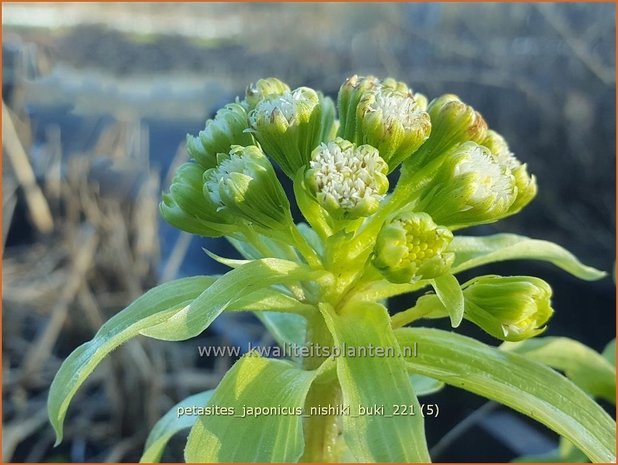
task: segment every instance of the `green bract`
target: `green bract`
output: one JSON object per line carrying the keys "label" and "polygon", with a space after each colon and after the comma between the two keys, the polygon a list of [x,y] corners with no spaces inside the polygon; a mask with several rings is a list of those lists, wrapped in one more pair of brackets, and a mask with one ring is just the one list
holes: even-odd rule
{"label": "green bract", "polygon": [[[570,253],[554,243],[510,234],[478,237],[453,234],[460,228],[493,222],[518,212],[537,194],[537,182],[499,134],[489,128],[479,113],[452,94],[430,101],[396,79],[352,76],[340,87],[336,109],[332,99],[306,86],[293,90],[276,78],[263,79],[248,87],[244,98],[219,110],[197,137],[187,136],[187,150],[192,160],[180,165],[160,205],[163,218],[179,229],[205,237],[225,236],[244,259],[210,256],[233,269],[222,275],[185,278],[157,286],[105,323],[92,340],[77,348],[63,363],[49,391],[48,412],[59,442],[63,437],[63,423],[73,396],[102,359],[119,345],[138,335],[166,341],[183,341],[200,335],[222,312],[253,311],[283,348],[298,347],[302,353],[286,353],[286,361],[251,352],[235,363],[214,390],[195,394],[178,404],[155,425],[145,445],[143,461],[159,461],[170,437],[183,430],[188,438],[184,459],[195,462],[426,462],[431,459],[425,440],[425,417],[439,410],[417,399],[448,384],[497,401],[535,419],[562,436],[561,456],[609,463],[615,460],[615,422],[590,396],[615,403],[615,364],[579,343],[563,338],[535,338],[545,329],[552,314],[550,286],[541,279],[525,276],[479,276],[461,285],[456,274],[489,263],[512,259],[544,260],[584,280],[600,279],[606,274],[582,264]],[[500,340],[521,342],[494,347],[455,333],[464,318]],[[385,306],[386,298],[426,289],[409,309],[391,316]],[[305,221],[295,224],[290,201],[270,160],[292,179],[295,201]],[[211,410],[225,406],[227,414],[177,417],[175,410]],[[452,332],[417,326],[421,319],[430,325],[432,319],[449,319]],[[394,187],[386,176],[399,166],[403,167]],[[246,408],[268,413],[245,416]]]}
{"label": "green bract", "polygon": [[162,216],[171,224],[180,229],[188,232],[205,236],[217,236],[234,231],[236,222],[234,217],[219,211],[217,206],[207,201],[203,194],[203,178],[204,170],[201,165],[188,161],[179,167],[171,183],[169,193],[164,194],[161,209]]}
{"label": "green bract", "polygon": [[215,166],[217,161],[216,157],[218,153],[228,153],[232,145],[251,145],[254,141],[252,136],[246,131],[249,127],[249,122],[246,110],[238,103],[232,103],[227,105],[216,113],[215,118],[207,121],[205,129],[199,133],[198,138],[188,135],[186,145],[189,155],[194,159],[205,169]]}
{"label": "green bract", "polygon": [[480,143],[485,139],[487,131],[487,124],[481,115],[470,106],[461,101],[456,95],[447,94],[430,101],[427,110],[430,116],[432,124],[432,133],[423,150],[423,156],[439,153],[459,143],[470,141]]}
{"label": "green bract", "polygon": [[356,117],[358,104],[366,92],[377,89],[380,85],[380,80],[373,76],[361,77],[354,75],[346,80],[339,90],[337,103],[340,125],[338,133],[343,139],[354,140],[357,133],[357,119]]}

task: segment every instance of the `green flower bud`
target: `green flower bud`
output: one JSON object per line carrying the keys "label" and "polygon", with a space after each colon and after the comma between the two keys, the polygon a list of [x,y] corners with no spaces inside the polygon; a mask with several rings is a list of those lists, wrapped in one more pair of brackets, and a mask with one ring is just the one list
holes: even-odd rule
{"label": "green flower bud", "polygon": [[430,116],[431,124],[431,134],[416,157],[410,161],[416,167],[424,165],[428,159],[435,157],[458,144],[470,141],[480,143],[485,139],[487,131],[487,125],[483,117],[470,106],[462,102],[456,95],[447,94],[430,101],[427,110]]}
{"label": "green flower bud", "polygon": [[251,134],[245,131],[249,128],[249,122],[246,110],[238,103],[231,103],[216,112],[214,119],[208,120],[204,130],[200,131],[199,137],[195,137],[187,135],[186,147],[189,155],[205,169],[213,168],[217,164],[217,153],[228,153],[232,145],[252,145],[255,143]]}
{"label": "green flower bud", "polygon": [[431,122],[429,116],[416,102],[410,90],[403,92],[397,89],[383,86],[375,90],[366,92],[359,102],[357,109],[357,141],[371,145],[377,148],[382,158],[388,163],[390,172],[397,168],[401,162],[414,153],[428,138],[431,131]]}
{"label": "green flower bud", "polygon": [[374,213],[378,208],[388,189],[388,181],[386,174],[388,167],[375,148],[368,145],[359,146],[340,138],[328,143],[322,143],[312,153],[311,160],[305,177],[306,185],[323,208],[335,219],[350,220],[368,216]]}
{"label": "green flower bud", "polygon": [[373,76],[361,77],[354,75],[346,80],[339,90],[337,104],[340,124],[338,134],[344,139],[354,141],[357,133],[356,124],[356,117],[357,107],[361,99],[367,91],[375,89],[381,85],[379,79]]}
{"label": "green flower bud", "polygon": [[245,97],[245,102],[248,109],[253,110],[260,101],[267,99],[280,96],[287,92],[291,92],[288,85],[277,78],[272,77],[258,80],[255,84],[251,84],[246,88]]}
{"label": "green flower bud", "polygon": [[206,223],[190,215],[178,206],[171,194],[165,193],[167,194],[163,194],[163,199],[160,205],[160,211],[164,219],[171,225],[183,231],[206,237],[218,237],[223,235],[223,232],[213,229]]}
{"label": "green flower bud", "polygon": [[289,202],[270,162],[259,147],[255,146],[242,147],[234,145],[227,156],[220,156],[220,162],[216,168],[211,168],[204,173],[204,183],[203,192],[208,201],[216,208],[218,213],[232,215],[247,222],[251,225],[265,230],[282,229],[287,228],[292,221]]}
{"label": "green flower bud", "polygon": [[178,167],[170,186],[170,194],[181,209],[192,216],[208,222],[226,222],[223,215],[218,214],[217,209],[208,203],[203,195],[203,175],[204,171],[201,166],[195,163],[185,163]]}
{"label": "green flower bud", "polygon": [[433,178],[423,188],[415,209],[429,213],[435,221],[452,229],[478,224],[493,222],[508,215],[517,193],[514,177],[508,169],[497,162],[487,148],[472,142],[466,142],[449,153]]}
{"label": "green flower bud", "polygon": [[454,259],[454,254],[445,252],[445,250],[454,237],[448,228],[436,225],[431,216],[425,213],[406,212],[398,215],[383,226],[377,237],[373,257],[373,265],[390,281],[396,283],[410,283],[417,280],[434,278],[448,271]]}
{"label": "green flower bud", "polygon": [[259,102],[255,108],[250,114],[250,122],[256,137],[264,149],[279,165],[286,175],[292,178],[297,171],[309,162],[311,152],[320,142],[323,133],[322,128],[322,113],[319,95],[312,89],[305,87],[301,87],[291,92],[286,92],[278,96],[268,98]]}
{"label": "green flower bud", "polygon": [[500,276],[481,276],[466,283],[462,286],[465,300],[465,308],[464,317],[477,325],[492,336],[505,341],[519,341],[533,337],[543,332],[546,328],[546,323],[552,315],[551,299],[552,291],[550,286],[543,280],[535,277],[521,276],[504,277]]}
{"label": "green flower bud", "polygon": [[169,193],[164,194],[162,203],[160,207],[164,219],[177,228],[204,236],[215,237],[235,230],[235,218],[222,212],[218,212],[216,208],[203,197],[202,181],[204,170],[200,165],[190,162],[181,165],[177,170],[171,183]]}
{"label": "green flower bud", "polygon": [[510,150],[504,138],[495,131],[489,130],[485,139],[482,144],[490,150],[492,154],[499,164],[506,167],[510,170],[514,177],[517,190],[517,196],[509,210],[509,215],[517,213],[531,201],[535,196],[537,192],[536,177],[527,173],[527,165],[520,162]]}

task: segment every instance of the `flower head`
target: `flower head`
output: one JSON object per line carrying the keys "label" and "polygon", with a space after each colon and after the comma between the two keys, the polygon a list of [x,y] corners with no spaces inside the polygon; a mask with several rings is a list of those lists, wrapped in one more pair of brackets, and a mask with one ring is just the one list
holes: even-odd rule
{"label": "flower head", "polygon": [[281,168],[289,177],[293,177],[300,168],[308,163],[312,149],[319,145],[322,135],[322,111],[320,97],[313,89],[302,87],[291,92],[287,92],[267,98],[259,102],[249,116],[253,132],[265,151],[278,163]]}
{"label": "flower head", "polygon": [[453,238],[452,233],[445,227],[436,225],[431,216],[425,213],[406,212],[398,215],[383,226],[377,238],[373,258],[373,264],[389,281],[397,283],[408,283],[421,279],[428,279],[441,275],[449,269],[454,259],[454,254],[445,252],[445,250]]}
{"label": "flower head", "polygon": [[436,221],[452,229],[495,221],[507,215],[511,206],[515,200],[517,191],[514,178],[509,169],[497,162],[488,149],[473,142],[467,142],[454,149],[439,168],[433,179],[424,186],[417,209],[428,212]]}
{"label": "flower head", "polygon": [[258,146],[243,147],[239,146],[233,146],[228,155],[220,157],[220,163],[214,168],[207,170],[204,174],[203,192],[208,201],[221,213],[231,215],[252,225],[266,230],[279,229],[289,226],[291,219],[290,206],[286,195],[269,161]]}
{"label": "flower head", "polygon": [[338,105],[340,121],[339,136],[358,144],[369,144],[379,149],[380,156],[388,163],[390,173],[406,158],[416,151],[427,138],[431,129],[430,118],[426,111],[427,105],[426,99],[418,93],[418,98],[405,83],[388,78],[381,81],[373,76],[361,77],[355,75],[347,79],[340,89],[338,97]]}
{"label": "flower head", "polygon": [[260,101],[279,96],[291,91],[288,85],[277,78],[272,77],[270,78],[265,78],[258,80],[255,84],[251,84],[246,88],[245,99],[246,106],[251,110],[255,108]]}
{"label": "flower head", "polygon": [[415,152],[428,138],[431,131],[431,122],[428,114],[416,101],[411,91],[404,92],[396,88],[387,87],[383,86],[371,91],[366,92],[360,101],[357,108],[357,129],[361,130],[356,136],[363,142],[378,148],[381,156],[389,164],[389,172],[393,171],[400,163]]}
{"label": "flower head", "polygon": [[489,149],[496,160],[500,165],[508,168],[514,177],[517,191],[517,195],[515,200],[509,210],[509,215],[517,213],[531,201],[535,197],[537,190],[536,179],[534,175],[529,175],[527,169],[527,165],[520,162],[510,150],[507,143],[501,135],[494,131],[489,130],[485,139],[481,144]]}
{"label": "flower head", "polygon": [[415,169],[448,150],[462,143],[469,141],[480,143],[485,139],[487,131],[487,125],[481,114],[476,111],[470,106],[461,101],[457,96],[450,94],[445,94],[431,101],[427,108],[431,122],[431,134],[417,155],[410,160]]}
{"label": "flower head", "polygon": [[306,176],[306,183],[318,201],[334,218],[343,219],[353,219],[369,216],[377,210],[382,199],[388,189],[387,166],[383,159],[379,156],[378,150],[368,145],[359,146],[340,138],[328,143],[322,143],[313,151]]}
{"label": "flower head", "polygon": [[234,230],[236,222],[234,218],[221,212],[204,198],[202,188],[203,184],[202,180],[204,171],[201,166],[193,162],[189,162],[181,165],[177,170],[172,180],[168,194],[164,194],[160,208],[163,218],[169,223],[182,230],[208,237],[216,237]]}
{"label": "flower head", "polygon": [[552,315],[551,299],[552,291],[550,286],[543,280],[535,277],[521,276],[504,277],[500,276],[481,276],[464,284],[465,318],[471,321],[496,338],[507,341],[518,341],[538,335],[546,329],[546,323]]}
{"label": "flower head", "polygon": [[216,154],[229,152],[231,146],[236,144],[243,145],[250,145],[254,144],[254,140],[251,134],[246,132],[249,126],[248,116],[246,111],[243,106],[237,103],[232,103],[227,105],[218,111],[213,119],[207,121],[205,129],[200,132],[198,137],[187,135],[186,145],[189,155],[199,163],[205,170],[214,167],[217,162]]}

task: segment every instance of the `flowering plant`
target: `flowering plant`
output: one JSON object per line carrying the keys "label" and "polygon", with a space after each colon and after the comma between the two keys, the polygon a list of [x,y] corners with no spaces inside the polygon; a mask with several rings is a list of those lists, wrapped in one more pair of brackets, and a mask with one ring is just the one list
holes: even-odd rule
{"label": "flowering plant", "polygon": [[[591,398],[596,397],[615,403],[615,366],[601,355],[567,338],[539,338],[552,314],[550,285],[538,278],[526,276],[479,276],[462,284],[456,276],[463,271],[492,262],[515,259],[545,260],[586,281],[601,278],[606,274],[581,264],[574,256],[556,244],[512,234],[477,237],[458,234],[461,228],[494,222],[521,211],[536,195],[537,183],[499,134],[489,129],[481,115],[452,94],[429,101],[398,80],[352,76],[341,86],[336,103],[307,86],[293,90],[276,78],[262,79],[247,89],[245,98],[224,106],[197,136],[186,137],[190,161],[180,166],[160,206],[163,217],[178,229],[206,237],[225,236],[245,259],[239,260],[209,255],[232,269],[224,275],[183,278],[155,287],[103,325],[93,339],[76,349],[64,362],[51,387],[47,409],[59,442],[69,403],[84,380],[110,351],[137,334],[170,342],[185,340],[201,334],[221,312],[252,311],[282,344],[306,348],[301,357],[274,360],[251,353],[236,362],[215,390],[197,394],[178,404],[153,427],[141,460],[158,461],[171,435],[190,427],[184,458],[190,462],[293,462],[297,461],[430,462],[424,431],[424,417],[439,414],[439,406],[419,403],[417,398],[448,384],[500,402],[545,424],[593,461],[615,461],[615,421]],[[494,347],[456,333],[418,325],[419,321],[447,317],[455,330],[465,318],[504,344]],[[384,304],[389,297],[429,288],[409,309],[391,316]],[[290,202],[271,161],[293,182],[294,198],[306,222],[294,223]],[[391,173],[401,169],[394,189]]]}

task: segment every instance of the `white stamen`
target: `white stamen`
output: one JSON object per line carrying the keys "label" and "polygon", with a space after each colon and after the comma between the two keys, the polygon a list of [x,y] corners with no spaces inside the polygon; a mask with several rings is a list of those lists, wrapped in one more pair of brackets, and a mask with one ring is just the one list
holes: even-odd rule
{"label": "white stamen", "polygon": [[462,176],[468,173],[475,173],[477,176],[476,190],[470,199],[474,202],[481,202],[491,196],[496,195],[496,203],[505,202],[513,202],[514,184],[513,176],[509,173],[507,168],[499,164],[496,160],[492,158],[487,149],[480,146],[475,146],[470,149],[465,156],[456,166],[454,172],[455,176]]}
{"label": "white stamen", "polygon": [[266,118],[271,118],[275,111],[279,111],[291,125],[299,110],[299,105],[313,104],[312,100],[305,93],[305,88],[299,88],[291,92],[287,91],[279,96],[262,101],[257,106],[254,113],[250,117],[250,122],[254,127],[257,119]]}
{"label": "white stamen", "polygon": [[335,141],[327,144],[322,143],[309,165],[314,171],[318,194],[322,196],[331,196],[344,209],[351,209],[357,206],[361,200],[371,197],[383,198],[385,194],[381,193],[374,173],[384,171],[385,162],[379,156],[377,150],[368,150],[361,148],[355,148],[351,145],[343,150]]}
{"label": "white stamen", "polygon": [[399,121],[405,130],[409,131],[418,127],[420,119],[424,118],[424,111],[419,107],[414,99],[411,95],[398,92],[384,90],[375,93],[375,100],[368,108],[369,112],[381,111],[385,122],[385,126],[389,126],[395,121]]}

